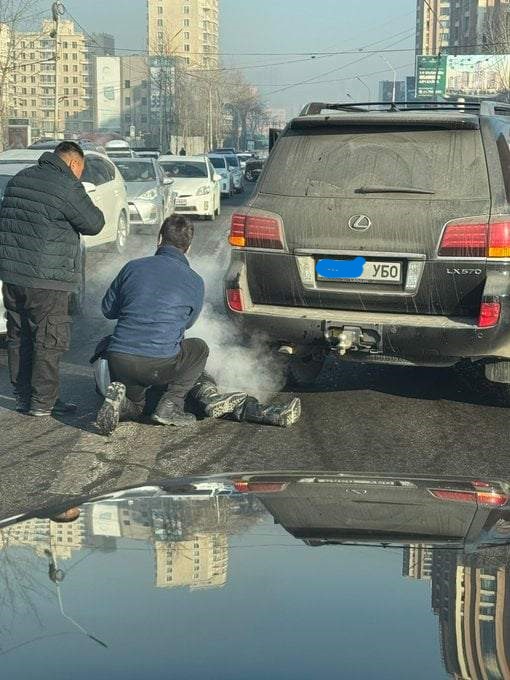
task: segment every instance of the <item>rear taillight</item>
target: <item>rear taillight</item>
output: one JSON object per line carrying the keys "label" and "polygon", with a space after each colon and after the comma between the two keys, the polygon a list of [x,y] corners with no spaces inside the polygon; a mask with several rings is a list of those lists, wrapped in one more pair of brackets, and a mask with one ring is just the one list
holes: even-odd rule
{"label": "rear taillight", "polygon": [[500,216],[487,222],[472,219],[460,220],[447,224],[442,237],[438,252],[439,257],[447,257],[510,258],[510,219],[507,215],[504,218]]}
{"label": "rear taillight", "polygon": [[489,240],[488,257],[495,258],[505,258],[510,257],[510,221],[499,221],[495,219],[491,221],[489,229]]}
{"label": "rear taillight", "polygon": [[229,241],[230,245],[238,247],[248,247],[261,248],[280,249],[284,249],[282,221],[277,217],[253,214],[248,215],[235,213],[232,217]]}
{"label": "rear taillight", "polygon": [[473,491],[438,489],[429,489],[430,493],[437,499],[447,501],[475,503],[487,506],[500,507],[506,505],[509,499],[506,494],[493,491]]}
{"label": "rear taillight", "polygon": [[450,223],[445,228],[439,249],[438,255],[442,257],[486,257],[487,250],[488,228],[487,223]]}
{"label": "rear taillight", "polygon": [[501,304],[497,301],[490,302],[482,302],[480,308],[480,312],[477,325],[481,328],[488,328],[497,325],[499,321],[501,312]]}
{"label": "rear taillight", "polygon": [[282,491],[287,487],[287,483],[275,482],[258,482],[238,481],[234,482],[234,486],[237,491],[241,493],[276,493]]}
{"label": "rear taillight", "polygon": [[226,293],[227,297],[227,301],[229,309],[236,312],[240,312],[244,311],[244,301],[241,289],[227,289]]}

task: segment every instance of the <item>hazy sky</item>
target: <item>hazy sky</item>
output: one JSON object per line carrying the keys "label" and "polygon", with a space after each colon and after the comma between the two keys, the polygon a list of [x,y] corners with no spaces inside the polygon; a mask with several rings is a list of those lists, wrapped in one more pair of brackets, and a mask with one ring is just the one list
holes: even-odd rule
{"label": "hazy sky", "polygon": [[[394,49],[384,55],[397,72],[399,78],[413,74],[415,15],[416,0],[325,0],[312,2],[308,0],[220,0],[221,16],[221,48],[225,67],[274,64],[264,68],[247,68],[245,73],[250,82],[258,86],[267,103],[275,108],[285,108],[292,114],[305,102],[315,100],[348,100],[346,92],[358,101],[367,99],[368,91],[354,76],[360,75],[372,89],[372,98],[377,97],[378,79],[393,79],[392,71],[379,54],[365,55],[356,52],[362,47],[373,50]],[[115,35],[118,48],[143,49],[145,45],[146,0],[63,0],[66,7],[88,32],[109,32]],[[312,57],[296,53],[340,51],[354,51],[350,54]],[[278,92],[281,88],[312,78],[317,81]],[[348,65],[357,60],[362,60],[356,64]]]}

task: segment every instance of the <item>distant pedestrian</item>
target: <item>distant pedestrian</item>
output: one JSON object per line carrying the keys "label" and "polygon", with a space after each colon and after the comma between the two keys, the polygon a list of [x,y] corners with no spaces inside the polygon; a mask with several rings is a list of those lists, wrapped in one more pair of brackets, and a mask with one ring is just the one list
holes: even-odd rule
{"label": "distant pedestrian", "polygon": [[182,147],[179,152],[179,155],[182,156],[186,156],[186,151],[184,147]]}
{"label": "distant pedestrian", "polygon": [[0,211],[0,277],[7,318],[8,361],[18,411],[41,417],[74,412],[76,405],[63,403],[59,398],[59,365],[62,354],[69,348],[71,323],[69,312],[69,294],[76,289],[81,278],[81,254],[80,235],[96,235],[103,229],[105,222],[103,214],[93,203],[79,180],[84,170],[85,162],[83,150],[75,142],[62,142],[51,152],[44,153],[37,164],[21,171],[8,182]]}

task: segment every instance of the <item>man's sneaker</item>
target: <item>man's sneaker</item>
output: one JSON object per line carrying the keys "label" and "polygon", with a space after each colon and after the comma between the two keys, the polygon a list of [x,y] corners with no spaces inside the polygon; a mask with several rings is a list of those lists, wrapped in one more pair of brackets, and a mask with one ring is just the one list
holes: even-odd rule
{"label": "man's sneaker", "polygon": [[99,411],[96,419],[96,423],[99,430],[103,435],[111,435],[115,430],[119,422],[120,414],[122,406],[126,393],[126,388],[121,382],[113,382],[107,388],[104,401]]}
{"label": "man's sneaker", "polygon": [[151,419],[154,423],[167,426],[182,427],[187,427],[196,424],[196,418],[193,414],[184,412],[183,409],[178,406],[170,400],[163,398],[159,403]]}
{"label": "man's sneaker", "polygon": [[223,395],[220,394],[210,399],[209,403],[206,404],[204,410],[207,416],[211,418],[217,419],[227,415],[231,414],[248,398],[246,393],[237,392]]}
{"label": "man's sneaker", "polygon": [[26,398],[16,395],[15,400],[16,398],[16,410],[18,413],[27,414],[30,410],[30,398]]}
{"label": "man's sneaker", "polygon": [[24,411],[17,407],[18,411],[24,413],[28,412],[29,415],[35,417],[49,417],[53,415],[59,416],[72,414],[76,412],[77,408],[76,404],[63,402],[62,400],[58,399],[52,409],[38,408],[28,408]]}
{"label": "man's sneaker", "polygon": [[58,398],[51,412],[55,415],[67,415],[76,412],[78,408],[76,404],[69,402],[65,402],[59,399]]}

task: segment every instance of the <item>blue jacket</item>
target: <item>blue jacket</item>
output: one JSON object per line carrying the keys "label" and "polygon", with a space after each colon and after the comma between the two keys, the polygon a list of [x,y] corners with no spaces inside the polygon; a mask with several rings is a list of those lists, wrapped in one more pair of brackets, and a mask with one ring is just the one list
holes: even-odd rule
{"label": "blue jacket", "polygon": [[104,296],[102,306],[104,317],[118,320],[108,351],[153,358],[172,358],[178,354],[186,331],[195,323],[202,309],[204,296],[204,283],[201,277],[191,269],[187,259],[182,252],[170,245],[158,248],[156,255],[128,262],[122,269]]}

